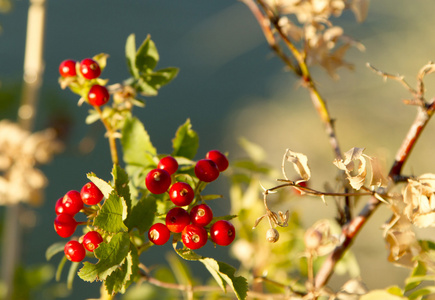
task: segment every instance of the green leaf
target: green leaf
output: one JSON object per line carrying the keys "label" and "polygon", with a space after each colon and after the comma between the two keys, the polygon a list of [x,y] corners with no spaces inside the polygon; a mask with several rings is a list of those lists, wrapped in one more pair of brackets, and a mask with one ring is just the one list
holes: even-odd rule
{"label": "green leaf", "polygon": [[139,232],[142,234],[147,231],[151,226],[153,224],[155,213],[157,209],[156,199],[151,195],[147,195],[142,197],[132,208],[127,220],[126,221],[127,227],[128,225],[129,230],[133,229],[134,227],[138,228]]}
{"label": "green leaf", "polygon": [[148,75],[145,76],[140,78],[136,81],[135,86],[137,90],[141,95],[148,96],[156,96],[158,93],[158,89],[154,86],[149,83],[149,82],[151,79],[152,78]]}
{"label": "green leaf", "polygon": [[177,75],[179,71],[179,69],[174,67],[167,67],[169,68],[162,69],[153,73],[149,74],[149,80],[147,80],[147,83],[151,86],[157,90],[159,90],[162,86],[167,84],[174,79]]}
{"label": "green leaf", "polygon": [[87,174],[87,178],[95,184],[100,190],[106,199],[107,199],[112,192],[113,191],[113,187],[109,183],[104,180],[97,177],[96,174],[91,172]]}
{"label": "green leaf", "polygon": [[247,295],[248,288],[247,281],[244,277],[240,276],[235,277],[234,273],[237,270],[233,267],[225,263],[217,261],[211,258],[206,258],[200,260],[206,267],[221,287],[225,292],[225,284],[227,284],[232,288],[236,295],[238,299],[245,299]]}
{"label": "green leaf", "polygon": [[113,295],[117,293],[125,293],[127,287],[131,284],[133,280],[134,274],[136,274],[138,270],[139,260],[137,252],[135,247],[131,245],[132,251],[128,252],[127,256],[124,262],[121,267],[117,268],[114,272],[107,277],[105,281],[106,290],[107,290],[109,294]]}
{"label": "green leaf", "polygon": [[134,118],[127,118],[125,122],[122,132],[121,144],[123,148],[124,154],[124,161],[128,164],[145,166],[154,165],[156,164],[152,158],[158,153],[150,141],[150,138],[142,123],[138,119]]}
{"label": "green leaf", "polygon": [[239,145],[242,147],[252,160],[258,163],[264,161],[266,154],[265,150],[260,146],[242,137],[242,138],[239,139]]}
{"label": "green leaf", "polygon": [[74,279],[76,275],[79,264],[79,262],[72,262],[68,273],[67,280],[67,285],[68,289],[72,289]]}
{"label": "green leaf", "polygon": [[405,283],[405,287],[404,289],[405,293],[413,289],[418,286],[421,282],[421,280],[416,279],[418,278],[422,278],[422,276],[426,275],[426,267],[424,263],[420,261],[417,261],[417,264],[412,271],[411,275],[406,279]]}
{"label": "green leaf", "polygon": [[102,72],[105,68],[107,64],[107,60],[109,56],[109,55],[105,53],[101,53],[94,56],[93,55],[93,60],[95,60],[98,64],[100,67],[100,68]]}
{"label": "green leaf", "polygon": [[139,78],[139,71],[136,66],[136,51],[135,38],[135,34],[130,34],[128,38],[127,39],[125,47],[125,52],[127,63],[127,64],[129,71],[134,78]]}
{"label": "green leaf", "polygon": [[205,201],[207,201],[217,199],[223,198],[223,195],[215,194],[210,194],[208,195],[201,195],[201,199]]}
{"label": "green leaf", "polygon": [[89,113],[85,120],[85,122],[88,126],[89,125],[96,122],[96,121],[100,120],[100,116],[98,112],[97,111],[92,109],[93,110],[89,110]]}
{"label": "green leaf", "polygon": [[419,299],[423,299],[422,297],[427,295],[431,295],[435,294],[435,286],[430,286],[418,290],[410,294],[408,297],[409,300]]}
{"label": "green leaf", "polygon": [[428,252],[429,251],[435,251],[435,242],[428,240],[419,240],[419,243],[421,247],[422,247],[424,251]]}
{"label": "green leaf", "polygon": [[113,167],[112,173],[114,182],[114,186],[118,196],[122,197],[125,200],[127,207],[128,214],[130,212],[131,208],[131,199],[129,185],[129,179],[128,175],[125,170],[120,167],[119,165],[115,164]]}
{"label": "green leaf", "polygon": [[136,56],[136,67],[140,72],[144,73],[148,73],[153,70],[156,66],[159,60],[159,55],[155,43],[151,39],[149,35],[148,35],[141,45],[137,51]]}
{"label": "green leaf", "polygon": [[95,264],[84,262],[83,268],[79,272],[79,277],[85,281],[92,282],[96,280],[104,280],[118,268],[124,261],[126,257],[130,250],[130,243],[129,234],[121,232],[113,236],[109,243],[101,243],[94,251],[95,256],[100,260]]}
{"label": "green leaf", "polygon": [[179,127],[177,131],[175,136],[172,141],[173,147],[173,151],[172,156],[180,156],[185,157],[189,159],[193,159],[197,152],[199,145],[199,138],[196,132],[190,128],[192,127],[190,120],[191,119],[187,119],[185,123]]}
{"label": "green leaf", "polygon": [[387,288],[388,293],[392,294],[393,295],[399,296],[403,296],[403,292],[401,288],[397,286],[391,286]]}
{"label": "green leaf", "polygon": [[105,201],[94,220],[93,225],[101,229],[106,232],[115,233],[123,231],[127,231],[127,228],[123,222],[127,216],[127,206],[124,199],[117,195],[114,190]]}
{"label": "green leaf", "polygon": [[56,281],[60,281],[61,274],[64,266],[67,261],[67,257],[65,256],[63,256],[57,268],[55,277]]}
{"label": "green leaf", "polygon": [[46,260],[49,261],[52,257],[58,253],[63,252],[66,242],[57,242],[48,247],[46,251]]}
{"label": "green leaf", "polygon": [[204,264],[207,269],[211,274],[221,288],[226,292],[226,285],[228,284],[233,290],[235,294],[238,299],[245,299],[247,295],[248,287],[247,280],[243,277],[234,275],[236,270],[235,268],[223,262],[220,262],[208,257],[203,257],[197,254],[191,250],[186,248],[180,249],[176,249],[176,244],[173,244],[175,250],[183,259],[190,260],[199,261]]}

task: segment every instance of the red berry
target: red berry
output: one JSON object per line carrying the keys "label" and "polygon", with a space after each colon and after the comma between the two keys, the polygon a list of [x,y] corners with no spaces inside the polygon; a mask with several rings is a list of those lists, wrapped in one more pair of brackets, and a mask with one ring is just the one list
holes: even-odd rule
{"label": "red berry", "polygon": [[219,175],[219,170],[216,164],[216,163],[209,159],[200,159],[196,164],[194,170],[195,174],[199,180],[206,182],[211,182],[217,179]]}
{"label": "red berry", "polygon": [[76,72],[76,61],[72,60],[63,60],[59,66],[59,72],[62,77],[73,77],[77,75]]}
{"label": "red berry", "polygon": [[54,226],[55,230],[59,236],[65,238],[69,237],[73,235],[75,231],[77,226],[77,222],[74,218],[74,217],[68,214],[62,213],[57,216],[54,221]]}
{"label": "red berry", "polygon": [[63,199],[63,197],[59,198],[56,202],[55,207],[55,211],[56,215],[58,215],[62,213],[64,213],[64,209],[62,201]]}
{"label": "red berry", "polygon": [[171,200],[175,205],[180,206],[185,206],[190,204],[194,198],[194,191],[191,186],[187,183],[183,182],[175,182],[171,187],[169,191],[169,196]]}
{"label": "red berry", "polygon": [[171,176],[166,170],[160,169],[152,169],[147,175],[145,181],[146,186],[151,193],[156,194],[161,194],[166,192],[169,188],[171,184]]}
{"label": "red berry", "polygon": [[178,233],[183,231],[184,227],[190,224],[190,216],[188,212],[182,208],[180,207],[176,207],[174,208],[173,208],[167,213],[166,218],[166,225],[168,229],[172,232]]}
{"label": "red berry", "polygon": [[209,159],[215,162],[217,166],[219,171],[222,172],[226,170],[228,168],[229,164],[227,157],[219,151],[217,150],[210,150],[206,155],[206,159]]}
{"label": "red berry", "polygon": [[211,209],[208,205],[204,204],[200,204],[193,207],[190,212],[190,217],[192,224],[203,227],[207,225],[212,221],[213,217],[213,213]]}
{"label": "red berry", "polygon": [[222,246],[226,246],[232,243],[235,237],[235,229],[233,225],[229,221],[223,220],[219,220],[212,225],[210,229],[210,236],[213,242],[217,244]]}
{"label": "red berry", "polygon": [[86,251],[83,245],[77,241],[73,240],[74,241],[70,241],[65,245],[64,250],[65,255],[67,259],[73,262],[78,262],[82,261],[85,257],[86,255]]}
{"label": "red berry", "polygon": [[82,243],[83,245],[88,251],[93,252],[99,245],[103,240],[102,236],[96,231],[90,231],[84,235]]}
{"label": "red berry", "polygon": [[83,207],[83,202],[79,192],[75,190],[71,190],[66,193],[62,199],[63,213],[74,215],[80,211]]}
{"label": "red berry", "polygon": [[88,101],[90,105],[97,106],[101,106],[105,104],[109,101],[110,96],[108,91],[106,87],[105,86],[97,85],[93,85],[90,89],[88,93]]}
{"label": "red berry", "polygon": [[104,197],[102,193],[98,187],[92,182],[87,182],[82,188],[80,192],[81,197],[83,202],[88,205],[95,205],[99,203],[103,198]]}
{"label": "red berry", "polygon": [[170,237],[170,232],[166,225],[161,223],[155,223],[155,224],[151,226],[148,232],[148,237],[150,241],[157,245],[162,245],[166,243],[169,239]]}
{"label": "red berry", "polygon": [[168,171],[168,173],[172,175],[173,174],[178,170],[178,166],[179,166],[177,161],[174,157],[170,156],[166,156],[161,159],[160,160],[157,166],[158,169],[163,169],[167,171]]}
{"label": "red berry", "polygon": [[198,249],[202,247],[206,244],[207,240],[207,231],[202,227],[191,224],[186,226],[183,230],[181,235],[183,243],[187,248],[192,249]]}
{"label": "red berry", "polygon": [[101,73],[101,70],[99,64],[94,60],[90,58],[86,58],[80,62],[80,71],[84,78],[88,79],[89,80],[94,79],[99,77]]}

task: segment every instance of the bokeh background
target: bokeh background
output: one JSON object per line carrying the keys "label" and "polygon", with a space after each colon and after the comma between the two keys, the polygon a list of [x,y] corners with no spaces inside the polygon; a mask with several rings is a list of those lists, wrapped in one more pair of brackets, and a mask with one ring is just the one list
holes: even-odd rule
{"label": "bokeh background", "polygon": [[[53,229],[54,202],[68,190],[80,188],[86,181],[86,173],[92,171],[104,178],[110,179],[110,158],[106,140],[102,137],[103,129],[100,125],[85,126],[86,106],[77,107],[77,96],[68,91],[62,91],[57,84],[59,62],[68,58],[79,60],[103,52],[110,54],[107,67],[101,77],[110,79],[110,83],[120,82],[128,76],[124,53],[125,40],[130,33],[135,33],[138,45],[149,33],[157,45],[161,58],[159,67],[175,66],[181,68],[178,77],[155,97],[147,99],[146,108],[134,110],[144,123],[159,153],[171,152],[171,140],[177,127],[189,117],[200,137],[199,156],[214,148],[229,152],[229,158],[234,159],[242,155],[238,140],[243,137],[262,146],[265,150],[267,162],[279,169],[285,148],[307,154],[313,175],[312,185],[321,189],[324,182],[333,180],[336,170],[332,163],[333,155],[320,122],[305,91],[272,53],[266,43],[258,25],[248,9],[241,2],[232,0],[208,1],[193,0],[189,1],[93,1],[78,0],[74,1],[47,1],[44,81],[39,102],[36,130],[54,124],[66,125],[66,151],[43,169],[50,181],[44,204],[36,208],[29,208],[26,217],[30,224],[24,232],[22,254],[23,265],[30,266],[45,264],[45,249],[59,239]],[[327,100],[343,150],[365,146],[367,154],[382,157],[387,168],[393,160],[395,152],[415,115],[415,109],[401,102],[411,95],[397,82],[383,80],[366,67],[367,62],[387,72],[403,75],[414,86],[417,71],[427,62],[435,59],[435,40],[433,36],[435,2],[422,0],[385,0],[372,2],[367,20],[359,25],[349,11],[333,22],[344,27],[346,33],[366,46],[364,53],[352,48],[346,58],[356,66],[353,71],[339,70],[340,80],[334,81],[320,68],[312,69],[320,91]],[[27,18],[28,1],[16,0],[10,13],[0,15],[0,118],[15,119],[20,96]],[[388,211],[380,208],[352,248],[361,266],[361,276],[371,290],[391,284],[401,284],[408,271],[396,267],[386,262],[387,253],[382,236],[381,225],[388,217]],[[406,174],[434,173],[435,123],[428,126],[405,169]],[[299,211],[307,227],[320,217],[334,216],[334,204],[326,206],[315,200],[293,201],[288,208]],[[77,278],[74,283],[74,290],[66,299],[79,299],[98,296],[98,284],[87,284]],[[435,95],[434,77],[429,76],[426,81],[428,99]],[[420,237],[434,235],[434,230],[419,231]],[[0,206],[0,224],[4,220],[5,209]],[[390,275],[380,279],[376,276],[380,270]],[[339,286],[340,278],[335,278],[331,283]],[[229,210],[223,203],[221,211]],[[57,265],[56,256],[50,263]]]}

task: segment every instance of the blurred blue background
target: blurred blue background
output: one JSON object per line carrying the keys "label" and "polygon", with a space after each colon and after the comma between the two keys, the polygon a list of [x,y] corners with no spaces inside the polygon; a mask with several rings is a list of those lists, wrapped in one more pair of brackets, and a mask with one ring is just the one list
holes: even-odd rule
{"label": "blurred blue background", "polygon": [[[287,147],[312,157],[313,181],[320,185],[334,177],[335,168],[330,163],[333,157],[319,120],[304,89],[299,88],[294,77],[285,71],[281,62],[271,53],[255,20],[248,9],[240,2],[231,0],[209,1],[113,1],[48,1],[45,43],[45,70],[36,123],[37,131],[55,122],[65,122],[70,129],[65,151],[43,169],[50,181],[46,194],[46,202],[40,207],[32,209],[35,227],[26,231],[23,241],[23,262],[27,265],[45,263],[45,249],[59,239],[53,229],[54,202],[68,190],[79,189],[86,181],[86,173],[92,171],[101,177],[109,179],[111,169],[107,141],[101,137],[104,131],[100,125],[85,126],[86,106],[77,107],[77,96],[68,91],[62,91],[57,84],[59,62],[68,58],[79,60],[102,52],[110,54],[107,67],[101,76],[114,84],[128,77],[124,53],[125,40],[130,33],[135,33],[137,46],[150,33],[160,53],[160,68],[172,66],[181,68],[178,77],[167,86],[163,87],[157,97],[147,98],[146,109],[135,109],[135,113],[144,123],[159,153],[169,153],[175,129],[189,117],[200,137],[199,157],[214,148],[230,153],[230,159],[241,155],[237,141],[242,135],[265,148],[269,162],[279,168],[282,155]],[[409,94],[395,82],[385,83],[365,67],[366,61],[390,73],[402,73],[414,85],[416,73],[422,65],[435,58],[433,50],[435,43],[431,30],[435,22],[432,16],[435,4],[429,1],[384,0],[371,3],[368,19],[363,24],[357,24],[353,15],[348,11],[334,23],[345,28],[345,33],[366,45],[366,52],[351,49],[346,59],[355,65],[355,71],[341,70],[341,81],[334,81],[318,68],[313,69],[320,90],[328,101],[332,116],[337,119],[337,130],[344,151],[354,146],[368,148],[367,154],[384,156],[387,167],[393,159],[395,151],[414,116],[414,110],[400,104]],[[0,69],[1,117],[14,119],[20,94],[27,19],[28,0],[13,1],[12,12],[0,16],[0,21],[3,31],[0,37]],[[383,241],[379,227],[388,215],[377,213],[373,227],[363,231],[360,244],[354,245],[362,254],[360,262],[363,266],[378,248],[383,249]],[[407,170],[418,174],[435,170],[435,161],[419,159],[433,156],[434,141],[432,124],[425,134]],[[79,299],[98,296],[98,285],[87,284],[76,278],[74,292],[66,299]],[[370,288],[381,287],[375,276],[377,270],[362,269]],[[333,215],[333,206],[313,213],[306,221],[307,226],[322,214]],[[293,204],[293,209],[314,209],[310,204]],[[399,276],[405,275],[390,265],[379,265],[379,268],[389,268]],[[222,213],[229,210],[224,200],[220,208]],[[94,150],[88,153],[93,143],[83,143],[90,140],[96,142]],[[380,261],[385,261],[386,252],[380,254]],[[398,279],[393,274],[387,285]],[[4,218],[4,208],[0,208],[0,218]],[[435,90],[428,84],[429,95]],[[56,256],[51,262],[56,265]]]}

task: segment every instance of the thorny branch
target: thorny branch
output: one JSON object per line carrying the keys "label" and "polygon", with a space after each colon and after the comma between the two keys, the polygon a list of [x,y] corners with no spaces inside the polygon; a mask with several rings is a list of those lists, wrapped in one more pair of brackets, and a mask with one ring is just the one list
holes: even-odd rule
{"label": "thorny branch", "polygon": [[[341,242],[328,257],[318,272],[315,279],[315,287],[320,288],[326,285],[334,270],[335,265],[339,261],[351,244],[353,240],[370,217],[375,212],[381,201],[374,197],[371,197],[368,202],[363,208],[357,217],[356,217],[346,226],[342,230]],[[396,155],[395,160],[389,172],[389,177],[395,182],[400,181],[402,177],[401,173],[403,165],[409,157],[413,148],[433,113],[435,109],[435,99],[432,99],[430,103],[426,104],[419,108],[416,119],[411,126],[400,147]]]}
{"label": "thorny branch", "polygon": [[[326,132],[329,138],[330,143],[334,151],[336,158],[341,158],[342,155],[331,117],[327,108],[325,101],[319,93],[315,84],[311,77],[308,67],[305,61],[305,55],[299,51],[283,32],[278,23],[279,18],[270,10],[268,8],[264,1],[260,0],[258,2],[268,16],[264,15],[253,0],[240,0],[246,4],[256,18],[270,47],[285,64],[288,67],[298,76],[302,78],[304,84],[308,90],[314,106],[324,124]],[[292,61],[285,54],[278,43],[277,39],[273,33],[274,29],[276,31],[289,49],[297,62],[297,66],[295,67]],[[274,26],[272,31],[271,25]]]}
{"label": "thorny branch", "polygon": [[[281,29],[278,23],[279,17],[266,4],[263,0],[256,0],[263,10],[264,14],[253,0],[240,0],[246,4],[256,18],[270,47],[295,74],[303,79],[304,85],[309,91],[312,101],[324,125],[336,158],[341,159],[342,155],[335,132],[333,121],[330,116],[324,100],[319,93],[310,75],[305,59],[305,53],[298,50],[287,36]],[[403,166],[410,154],[412,149],[435,110],[435,99],[428,103],[424,102],[424,90],[423,77],[435,71],[435,66],[432,62],[419,71],[417,89],[412,88],[402,77],[385,73],[369,65],[372,70],[385,78],[397,80],[413,95],[413,99],[404,103],[420,106],[417,117],[411,126],[396,155],[395,160],[388,175],[395,183],[404,179],[401,173]],[[372,195],[367,203],[357,216],[350,220],[350,211],[348,215],[350,221],[343,226],[341,241],[326,260],[318,272],[314,280],[314,287],[319,289],[326,285],[334,270],[336,264],[341,258],[363,226],[379,205],[381,201],[368,192],[359,194]],[[296,184],[290,181],[266,191],[270,192],[283,187],[292,186],[314,195],[334,195],[334,193],[322,193]],[[295,59],[297,66],[286,56],[277,41],[274,33],[276,31]],[[355,196],[355,193],[336,193],[345,197],[345,206],[349,205],[349,196]]]}

